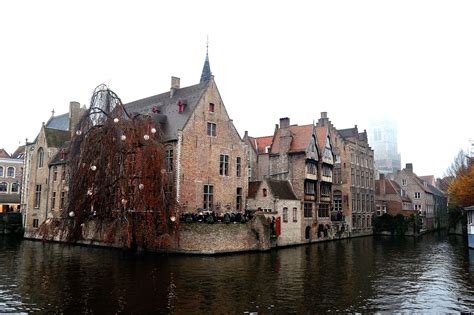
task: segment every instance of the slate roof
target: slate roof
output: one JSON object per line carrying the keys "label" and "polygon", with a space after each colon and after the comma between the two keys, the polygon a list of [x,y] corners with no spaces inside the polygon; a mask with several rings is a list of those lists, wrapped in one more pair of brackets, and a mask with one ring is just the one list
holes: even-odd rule
{"label": "slate roof", "polygon": [[295,194],[289,181],[285,180],[280,180],[266,179],[268,185],[274,197],[278,197],[279,199],[290,200],[298,200]]}
{"label": "slate roof", "polygon": [[[157,124],[159,124],[164,136],[164,141],[177,140],[177,131],[183,129],[194,110],[201,97],[207,88],[210,81],[206,81],[195,85],[182,88],[175,90],[173,97],[170,97],[170,91],[135,101],[128,103],[124,105],[127,111],[131,114],[133,113],[148,114],[152,116]],[[184,111],[181,113],[178,112],[178,103],[180,100],[185,104]],[[154,114],[152,111],[155,106],[159,110],[159,114]]]}
{"label": "slate roof", "polygon": [[48,128],[44,128],[45,136],[48,147],[53,147],[58,148],[62,146],[66,141],[70,140],[70,132],[66,130],[54,129]]}
{"label": "slate roof", "polygon": [[[313,132],[313,124],[303,125],[302,126],[294,125],[287,127],[289,128],[292,139],[290,147],[290,153],[305,152],[309,145]],[[272,146],[271,153],[279,153],[280,149],[280,138],[281,128],[279,128],[276,133],[274,137]]]}
{"label": "slate roof", "polygon": [[337,130],[340,135],[344,138],[357,137],[358,135],[358,129],[354,127],[354,128],[343,129],[339,129]]}
{"label": "slate roof", "polygon": [[20,194],[0,194],[0,203],[9,204],[19,204],[20,202]]}
{"label": "slate roof", "polygon": [[[68,156],[69,150],[70,141],[66,141],[58,151],[53,157],[49,163],[50,166],[57,165],[65,164],[68,160]],[[62,154],[61,153],[62,150],[64,150],[65,155],[65,159],[61,159]]]}
{"label": "slate roof", "polygon": [[206,57],[202,72],[200,82],[202,83],[210,80],[212,75],[209,61],[208,52],[206,52]]}
{"label": "slate roof", "polygon": [[428,184],[428,186],[434,195],[436,195],[440,197],[446,197],[446,194],[436,187],[430,184]]}
{"label": "slate roof", "polygon": [[21,145],[23,146],[19,146],[12,155],[12,158],[21,159],[23,159],[25,151],[25,145]]}
{"label": "slate roof", "polygon": [[46,125],[47,128],[63,130],[69,130],[69,113],[67,113],[60,115],[56,116],[52,116],[49,120]]}

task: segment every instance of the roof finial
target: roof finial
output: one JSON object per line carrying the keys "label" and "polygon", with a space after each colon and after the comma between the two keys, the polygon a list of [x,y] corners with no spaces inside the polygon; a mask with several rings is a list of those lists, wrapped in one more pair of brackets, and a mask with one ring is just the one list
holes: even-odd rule
{"label": "roof finial", "polygon": [[210,80],[212,75],[210,68],[210,66],[208,54],[209,39],[207,35],[206,48],[206,56],[205,61],[202,72],[201,76],[200,83],[206,82]]}
{"label": "roof finial", "polygon": [[54,107],[51,112],[53,117],[54,117],[55,112]]}

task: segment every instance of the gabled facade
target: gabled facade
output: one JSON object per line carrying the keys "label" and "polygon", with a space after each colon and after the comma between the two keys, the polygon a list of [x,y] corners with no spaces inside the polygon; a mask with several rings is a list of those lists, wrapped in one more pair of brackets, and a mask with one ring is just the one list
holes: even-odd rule
{"label": "gabled facade", "polygon": [[321,117],[318,121],[317,126],[327,128],[332,142],[332,146],[335,157],[334,170],[333,191],[334,203],[333,212],[336,216],[339,212],[343,212],[343,219],[351,232],[355,235],[363,235],[372,233],[372,222],[375,211],[375,189],[374,184],[375,176],[374,153],[369,145],[366,132],[360,133],[357,127],[345,129],[336,129],[329,120],[326,112],[322,112]]}
{"label": "gabled facade", "polygon": [[289,181],[285,180],[283,181],[266,178],[261,181],[254,181],[249,183],[249,188],[247,202],[249,210],[256,211],[256,214],[264,214],[273,224],[273,232],[276,239],[276,246],[282,246],[300,244],[304,241],[304,235],[302,235],[302,221],[303,217],[301,211],[300,202],[294,193]]}
{"label": "gabled facade", "polygon": [[247,131],[246,131],[243,139],[247,146],[248,174],[249,181],[257,181],[262,180],[264,176],[268,175],[269,163],[269,155],[273,140],[273,136],[255,137],[249,136]]}
{"label": "gabled facade", "polygon": [[0,148],[0,212],[11,212],[20,210],[20,201],[21,181],[23,170],[23,156],[21,153],[22,147],[24,151],[24,146],[17,149],[11,156],[4,150]]}
{"label": "gabled facade", "polygon": [[247,149],[228,114],[211,72],[207,55],[200,83],[192,86],[181,88],[179,78],[172,77],[171,91],[126,104],[127,111],[153,115],[156,124],[162,132],[166,147],[166,154],[167,170],[171,177],[169,192],[174,194],[180,206],[180,211],[187,212],[194,212],[200,209],[212,210],[218,213],[244,210],[248,184],[247,165]]}
{"label": "gabled facade", "polygon": [[414,211],[412,201],[405,190],[400,187],[397,182],[389,179],[386,179],[384,174],[380,174],[380,179],[375,181],[376,193],[375,199],[376,211],[376,215],[379,216],[385,213],[388,213],[395,216],[396,215],[401,214],[406,217],[409,217],[416,214],[416,211]]}
{"label": "gabled facade", "polygon": [[395,173],[387,174],[386,177],[396,182],[402,189],[406,191],[413,203],[413,208],[418,214],[421,219],[423,229],[431,229],[435,227],[435,199],[427,181],[425,181],[418,177],[413,171],[413,164],[407,163],[405,168]]}

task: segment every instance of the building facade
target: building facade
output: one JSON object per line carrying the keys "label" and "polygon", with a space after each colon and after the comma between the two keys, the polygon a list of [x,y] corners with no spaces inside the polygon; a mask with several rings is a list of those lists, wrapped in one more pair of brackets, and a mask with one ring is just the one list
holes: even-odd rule
{"label": "building facade", "polygon": [[317,121],[317,126],[327,128],[332,141],[332,145],[335,156],[333,190],[334,205],[332,211],[335,216],[342,212],[343,218],[347,225],[349,230],[355,235],[363,235],[372,233],[372,221],[375,211],[375,188],[374,183],[375,177],[374,152],[369,144],[366,131],[360,133],[357,127],[346,129],[336,129],[330,121],[326,112],[321,112],[321,118]]}
{"label": "building facade", "polygon": [[3,149],[0,150],[0,212],[8,212],[19,211],[21,207],[20,195],[21,189],[21,180],[23,172],[23,159],[24,147],[19,147],[11,156]]}
{"label": "building facade", "polygon": [[390,214],[394,216],[400,214],[406,217],[409,217],[416,214],[416,211],[414,210],[412,201],[407,192],[400,187],[397,182],[389,179],[386,179],[384,174],[380,174],[380,179],[375,181],[376,194],[375,198],[376,212],[377,217],[386,213]]}

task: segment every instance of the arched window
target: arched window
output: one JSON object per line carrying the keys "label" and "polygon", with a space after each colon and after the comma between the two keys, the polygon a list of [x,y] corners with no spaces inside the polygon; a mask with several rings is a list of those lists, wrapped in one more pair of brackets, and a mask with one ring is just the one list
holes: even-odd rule
{"label": "arched window", "polygon": [[4,175],[4,170],[3,166],[0,166],[0,177],[3,177]]}
{"label": "arched window", "polygon": [[4,182],[1,182],[0,185],[0,192],[5,192],[5,194],[8,190],[8,183]]}
{"label": "arched window", "polygon": [[18,193],[19,191],[19,183],[12,183],[11,186],[11,192],[14,193]]}
{"label": "arched window", "polygon": [[37,163],[37,168],[39,168],[43,167],[44,161],[44,152],[43,148],[39,148],[38,150]]}
{"label": "arched window", "polygon": [[7,170],[7,177],[14,177],[15,175],[15,168],[13,167],[8,167]]}

